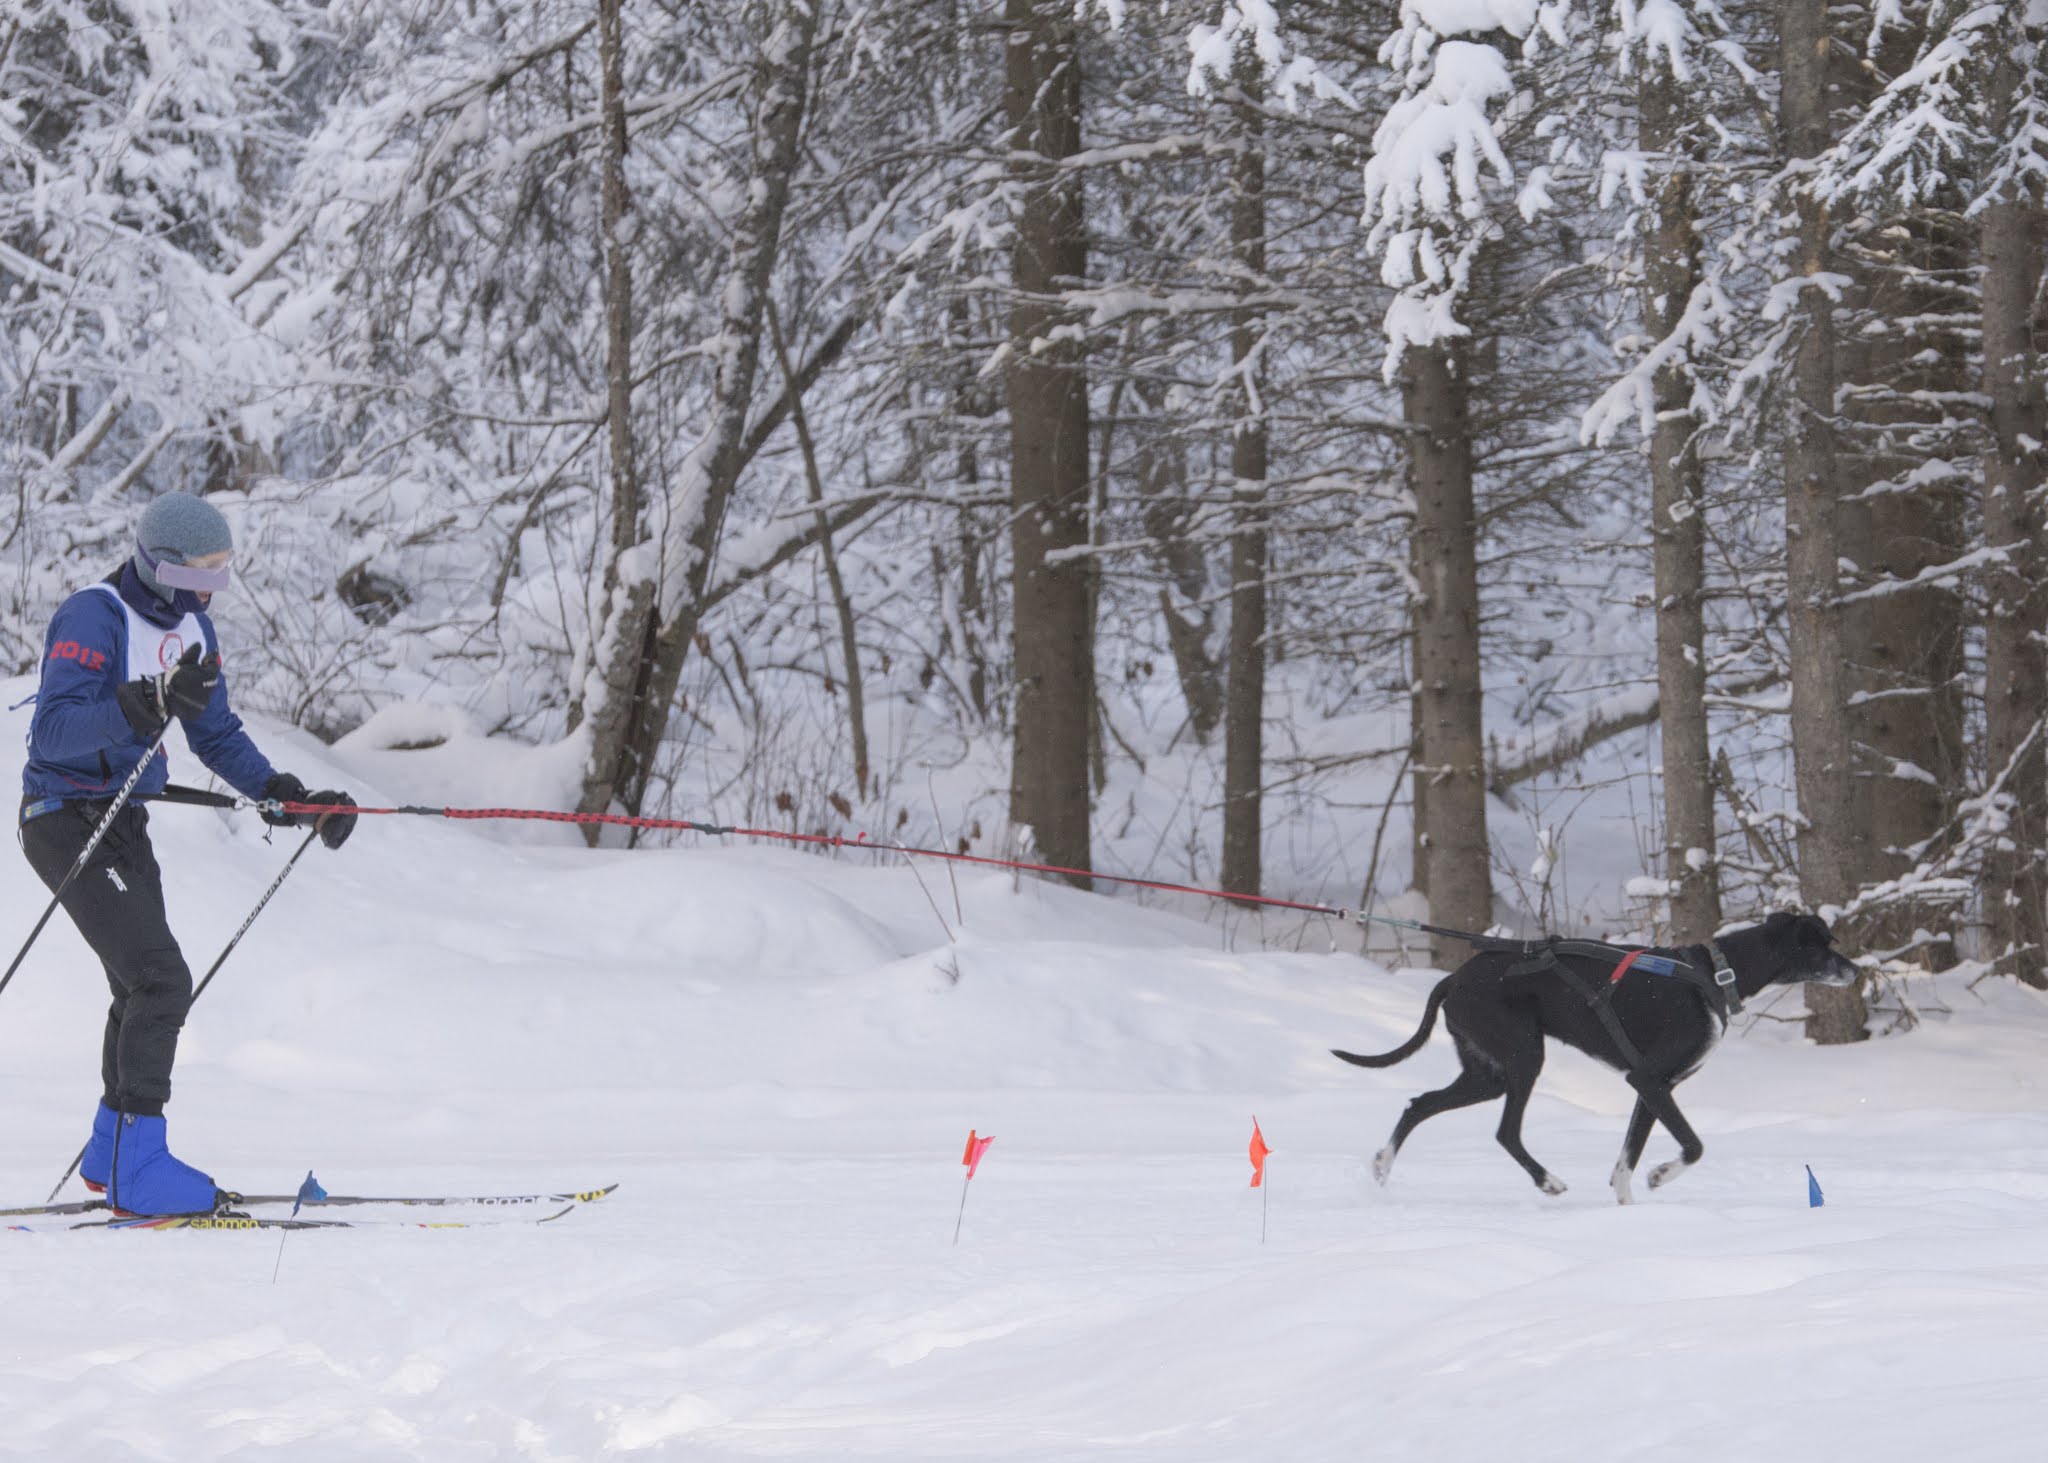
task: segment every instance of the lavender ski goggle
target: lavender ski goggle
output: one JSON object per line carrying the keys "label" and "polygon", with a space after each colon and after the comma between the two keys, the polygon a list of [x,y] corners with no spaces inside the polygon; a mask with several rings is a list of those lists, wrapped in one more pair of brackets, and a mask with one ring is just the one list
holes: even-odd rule
{"label": "lavender ski goggle", "polygon": [[184,564],[153,555],[145,548],[140,550],[142,557],[159,582],[167,587],[205,593],[222,591],[230,585],[231,569],[225,554],[219,556],[219,563],[212,567]]}

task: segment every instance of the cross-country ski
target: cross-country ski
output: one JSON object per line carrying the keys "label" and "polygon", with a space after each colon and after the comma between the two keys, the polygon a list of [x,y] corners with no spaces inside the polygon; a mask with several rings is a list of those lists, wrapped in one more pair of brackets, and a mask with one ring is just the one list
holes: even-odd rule
{"label": "cross-country ski", "polygon": [[117,1232],[134,1230],[215,1232],[273,1230],[419,1229],[454,1230],[552,1223],[576,1212],[578,1206],[573,1203],[536,1217],[515,1217],[500,1214],[456,1219],[352,1216],[343,1220],[294,1215],[257,1215],[236,1211],[207,1214],[156,1216],[118,1216],[42,1226],[31,1222],[12,1222],[3,1227],[24,1232],[87,1231]]}
{"label": "cross-country ski", "polygon": [[[604,1199],[619,1187],[616,1183],[599,1188],[523,1194],[429,1195],[358,1195],[321,1193],[311,1197],[301,1194],[227,1194],[223,1202],[229,1210],[287,1205],[309,1209],[357,1207],[361,1206],[498,1208],[535,1205],[572,1208]],[[0,1219],[76,1215],[110,1210],[110,1204],[102,1197],[0,1209]]]}

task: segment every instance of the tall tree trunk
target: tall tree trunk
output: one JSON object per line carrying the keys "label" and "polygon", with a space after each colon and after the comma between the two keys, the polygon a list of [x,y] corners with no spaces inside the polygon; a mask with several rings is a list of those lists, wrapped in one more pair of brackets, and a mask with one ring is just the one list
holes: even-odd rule
{"label": "tall tree trunk", "polygon": [[[1915,862],[1910,850],[1939,833],[1955,808],[1965,777],[1963,680],[1965,674],[1963,600],[1944,582],[1914,583],[1924,570],[1960,559],[1965,549],[1965,497],[1952,480],[1899,489],[1927,449],[1905,442],[1917,417],[1931,434],[1942,430],[1937,406],[1934,421],[1909,401],[1879,400],[1861,413],[1869,442],[1845,477],[1862,529],[1841,552],[1888,592],[1857,601],[1845,630],[1857,760],[1852,804],[1862,815],[1856,882],[1879,882],[1907,874]],[[1938,393],[1953,399],[1969,389],[1961,340],[1930,353],[1927,332],[1897,330],[1852,356],[1885,391]],[[1947,297],[1928,288],[1921,270],[1937,260],[1957,276],[1967,267],[1936,235],[1940,226],[1922,217],[1895,224],[1886,232],[1903,256],[1918,255],[1903,278],[1887,280],[1868,294],[1876,311],[1894,321],[1939,317],[1955,308]],[[1864,948],[1900,949],[1940,922],[1929,908],[1906,902],[1892,905],[1861,922],[1857,935]],[[1920,962],[1941,969],[1953,958],[1946,946],[1917,951]]]}
{"label": "tall tree trunk", "polygon": [[[1154,430],[1148,426],[1134,454],[1132,479],[1140,500],[1147,541],[1168,581],[1159,591],[1159,603],[1193,737],[1206,747],[1223,717],[1224,677],[1213,642],[1214,614],[1209,602],[1210,568],[1206,546],[1189,538],[1189,527],[1196,517],[1189,493],[1186,446],[1166,425]],[[1166,393],[1154,383],[1140,383],[1135,392],[1155,417],[1162,417]]]}
{"label": "tall tree trunk", "polygon": [[[1263,387],[1263,311],[1250,307],[1233,313],[1230,350],[1243,404],[1232,438],[1233,526],[1230,560],[1231,610],[1226,707],[1221,882],[1225,891],[1260,894],[1262,877],[1263,712],[1266,664],[1268,532],[1267,515],[1268,440]],[[1240,45],[1235,68],[1239,93],[1237,151],[1232,164],[1231,242],[1233,259],[1243,290],[1254,290],[1265,269],[1265,167],[1260,60],[1248,42]]]}
{"label": "tall tree trunk", "polygon": [[629,137],[624,99],[622,0],[598,0],[602,125],[601,220],[605,265],[607,427],[612,483],[611,555],[607,563],[607,589],[616,575],[618,557],[642,540],[641,496],[636,467],[631,404],[633,312],[631,294],[631,262],[626,223],[632,207],[624,170]]}
{"label": "tall tree trunk", "polygon": [[[959,619],[962,641],[958,652],[966,667],[967,696],[975,717],[982,723],[990,717],[990,654],[986,647],[998,640],[998,632],[992,628],[985,638],[982,633],[986,608],[980,560],[983,538],[971,512],[958,513]],[[970,487],[978,481],[972,445],[962,449],[962,482]]]}
{"label": "tall tree trunk", "polygon": [[[629,744],[634,726],[646,716],[647,673],[652,663],[655,589],[651,556],[632,552],[645,536],[633,438],[631,345],[633,324],[630,254],[624,225],[632,208],[623,166],[629,139],[624,105],[622,0],[598,0],[598,23],[602,110],[601,225],[605,278],[607,419],[611,496],[609,550],[604,563],[601,622],[610,638],[594,646],[591,673],[568,710],[571,731],[583,725],[593,750]],[[584,811],[604,811],[617,793],[615,751],[609,758],[587,757],[578,807]],[[597,825],[584,825],[585,837],[594,845],[602,832]]]}
{"label": "tall tree trunk", "polygon": [[[1959,312],[1953,281],[1968,274],[1968,248],[1940,207],[1926,202],[1860,231],[1856,249],[1860,328],[1844,332],[1838,364],[1845,431],[1837,446],[1844,494],[1842,556],[1885,594],[1851,599],[1843,627],[1855,791],[1849,805],[1860,818],[1854,884],[1898,879],[1913,867],[1912,849],[1938,834],[1953,812],[1965,781],[1963,597],[1945,582],[1915,583],[1921,572],[1963,555],[1966,502],[1954,479],[1916,482],[1913,471],[1931,454],[1954,456],[1935,445],[1955,435],[1943,404],[1968,392],[1967,343],[1953,326],[1939,324]],[[1855,936],[1862,949],[1906,949],[1921,930],[1941,927],[1933,909],[1899,902],[1860,920]],[[1879,75],[1896,75],[1913,64],[1927,36],[1917,14],[1910,23],[1888,27],[1876,59]],[[1861,71],[1837,91],[1853,100],[1874,90],[1874,78]],[[1921,962],[1940,969],[1953,959],[1948,945],[1917,951]]]}
{"label": "tall tree trunk", "polygon": [[[724,515],[749,451],[747,424],[762,346],[768,292],[779,251],[782,221],[797,163],[818,14],[817,0],[781,0],[770,13],[759,65],[748,179],[735,223],[724,285],[719,292],[720,322],[709,417],[705,430],[665,493],[666,523],[658,546],[647,536],[617,557],[619,588],[609,598],[586,685],[585,708],[590,720],[582,810],[597,812],[615,800],[631,814],[641,812],[688,652],[697,633]],[[618,687],[632,688],[627,708],[612,708]]]}
{"label": "tall tree trunk", "polygon": [[[1791,726],[1799,822],[1798,859],[1803,897],[1811,907],[1844,905],[1853,889],[1854,832],[1849,816],[1849,744],[1838,599],[1840,488],[1832,423],[1835,411],[1835,331],[1831,302],[1814,277],[1831,270],[1828,211],[1808,187],[1800,186],[1797,273],[1808,281],[1800,296],[1805,322],[1795,359],[1784,465],[1787,527],[1787,608],[1791,677]],[[1779,0],[1781,56],[1779,114],[1782,155],[1790,160],[1816,157],[1829,140],[1827,8],[1823,0]],[[1825,1045],[1859,1040],[1866,1034],[1867,1008],[1860,985],[1838,990],[1806,985],[1808,1036]]]}
{"label": "tall tree trunk", "polygon": [[1415,770],[1409,774],[1411,803],[1410,856],[1410,888],[1427,902],[1430,893],[1429,882],[1428,792],[1430,780],[1424,755],[1423,700],[1415,653],[1414,637],[1411,633],[1409,673],[1410,735],[1406,764]]}
{"label": "tall tree trunk", "polygon": [[[864,802],[868,796],[871,767],[865,710],[865,686],[859,651],[857,617],[842,575],[829,517],[821,506],[817,515],[819,553],[836,617],[857,798]],[[822,505],[826,495],[817,450],[802,402],[802,392],[780,328],[779,318],[771,302],[766,313],[772,342],[782,376],[787,384],[791,405],[791,421],[797,437],[810,501]]]}
{"label": "tall tree trunk", "polygon": [[[1412,608],[1418,728],[1418,779],[1427,786],[1418,845],[1432,923],[1479,932],[1492,924],[1490,849],[1486,816],[1476,526],[1464,343],[1409,348],[1403,362],[1401,384],[1416,513],[1410,544],[1412,573],[1421,593]],[[1449,970],[1467,954],[1462,942],[1435,936],[1431,959]]]}
{"label": "tall tree trunk", "polygon": [[[1989,778],[2005,777],[2006,842],[1990,858],[1985,896],[1991,948],[1998,965],[2036,987],[2048,987],[2048,745],[2048,555],[2042,552],[2048,517],[2044,504],[2044,440],[2048,440],[2048,401],[2033,329],[2048,218],[2038,181],[1994,199],[1982,217],[1984,391],[1991,403],[1992,445],[1983,458],[1984,543],[2005,553],[2002,561],[1986,570],[1986,759]],[[2009,136],[2011,101],[2020,82],[2020,64],[2007,53],[1993,76],[1993,98],[2002,124],[1993,135]]]}
{"label": "tall tree trunk", "polygon": [[[947,569],[945,547],[933,541],[934,577],[942,596],[956,592],[940,642],[954,657],[972,715],[978,724],[986,724],[994,710],[991,699],[991,648],[998,634],[988,623],[989,610],[984,592],[981,558],[984,544],[995,536],[984,533],[973,508],[956,512],[957,534],[954,550],[958,581]],[[996,414],[995,388],[965,369],[953,386],[951,411],[960,428],[955,469],[964,495],[975,499],[983,477],[975,424]],[[956,294],[946,305],[951,332],[962,337],[975,328],[988,329],[971,316],[967,300]]]}
{"label": "tall tree trunk", "polygon": [[[1681,944],[1709,940],[1720,924],[1713,770],[1705,701],[1704,586],[1704,480],[1694,440],[1700,425],[1691,408],[1691,385],[1677,362],[1661,369],[1653,382],[1654,422],[1650,444],[1657,656],[1665,829],[1664,874],[1669,888],[1670,939]],[[1640,130],[1643,149],[1664,159],[1644,261],[1644,311],[1653,338],[1666,339],[1676,330],[1700,281],[1692,169],[1697,154],[1682,119],[1683,85],[1659,67],[1640,90]]]}
{"label": "tall tree trunk", "polygon": [[1084,344],[1058,328],[1077,324],[1058,296],[1086,276],[1082,176],[1056,164],[1081,149],[1081,84],[1079,32],[1068,0],[1007,0],[1006,107],[1012,134],[1010,171],[1016,194],[1011,354],[1005,373],[1011,448],[1014,673],[1017,682],[1010,818],[1033,831],[1038,853],[1049,862],[1077,869],[1090,868],[1089,742],[1093,719],[1094,679],[1090,620],[1091,576],[1085,556],[1057,557],[1088,545],[1089,426]]}

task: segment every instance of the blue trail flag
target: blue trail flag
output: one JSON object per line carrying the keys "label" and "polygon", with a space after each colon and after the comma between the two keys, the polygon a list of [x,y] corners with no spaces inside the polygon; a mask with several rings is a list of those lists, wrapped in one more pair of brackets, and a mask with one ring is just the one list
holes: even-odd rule
{"label": "blue trail flag", "polygon": [[293,1217],[297,1215],[302,1204],[311,1201],[325,1200],[329,1195],[317,1182],[311,1170],[297,1192],[292,1212]]}
{"label": "blue trail flag", "polygon": [[1809,1207],[1822,1207],[1825,1202],[1823,1192],[1808,1164],[1807,1168]]}

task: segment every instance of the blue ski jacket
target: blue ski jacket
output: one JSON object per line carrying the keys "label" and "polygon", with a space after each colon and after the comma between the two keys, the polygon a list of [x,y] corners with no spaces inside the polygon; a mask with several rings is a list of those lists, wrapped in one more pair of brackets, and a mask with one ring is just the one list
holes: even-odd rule
{"label": "blue ski jacket", "polygon": [[[47,632],[23,775],[24,818],[35,816],[61,800],[111,798],[134,769],[149,745],[132,728],[118,705],[115,688],[130,677],[129,610],[151,625],[172,631],[189,617],[197,619],[208,655],[219,653],[216,629],[192,592],[179,591],[171,605],[162,604],[141,582],[131,562],[105,580],[71,595],[57,611]],[[227,680],[223,673],[202,714],[183,723],[187,743],[201,762],[246,797],[261,798],[274,771],[229,705]],[[162,791],[168,780],[168,751],[160,751],[130,796],[143,797]]]}

